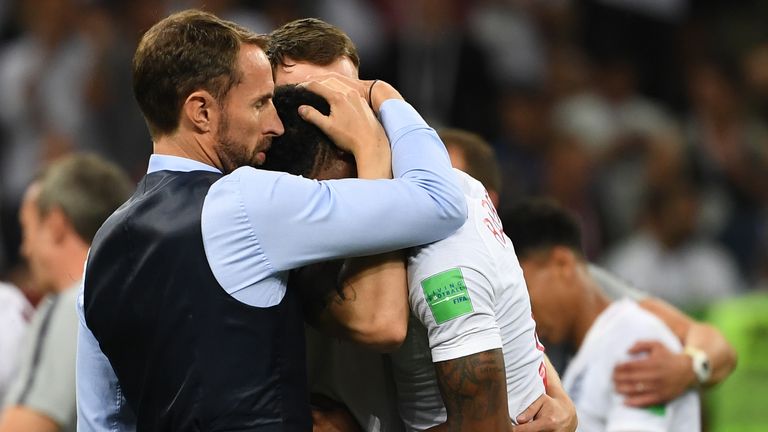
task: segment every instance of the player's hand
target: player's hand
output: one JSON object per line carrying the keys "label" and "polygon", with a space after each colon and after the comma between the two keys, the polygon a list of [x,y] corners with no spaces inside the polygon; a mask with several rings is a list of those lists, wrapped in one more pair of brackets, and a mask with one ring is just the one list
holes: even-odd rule
{"label": "player's hand", "polygon": [[303,119],[317,126],[339,147],[352,153],[357,157],[361,154],[373,150],[389,150],[389,145],[385,132],[364,99],[360,96],[357,90],[344,83],[334,76],[320,81],[311,81],[300,84],[309,90],[325,98],[330,106],[330,115],[326,116],[322,114],[313,107],[305,105],[299,108],[299,113]]}
{"label": "player's hand", "polygon": [[566,397],[562,399],[555,399],[545,394],[541,396],[522,413],[515,420],[520,424],[513,427],[513,432],[575,432],[577,425],[577,419],[575,407],[570,399]]}
{"label": "player's hand", "polygon": [[642,357],[620,364],[615,367],[613,374],[613,380],[617,392],[625,396],[625,405],[638,407],[649,406],[667,402],[677,397],[686,391],[696,380],[690,357],[682,353],[673,353],[662,343],[655,341],[639,341],[629,351],[630,355],[646,354]]}

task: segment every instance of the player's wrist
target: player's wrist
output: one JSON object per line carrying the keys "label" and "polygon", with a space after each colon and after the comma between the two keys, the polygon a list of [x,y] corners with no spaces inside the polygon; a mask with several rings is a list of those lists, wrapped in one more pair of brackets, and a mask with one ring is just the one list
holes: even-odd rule
{"label": "player's wrist", "polygon": [[698,387],[698,383],[696,375],[693,369],[693,361],[691,357],[682,352],[675,355],[676,363],[680,365],[675,369],[677,370],[678,382],[685,385],[680,390],[685,390]]}
{"label": "player's wrist", "polygon": [[690,359],[690,369],[693,376],[693,386],[699,387],[707,384],[711,377],[712,372],[711,365],[708,355],[703,351],[692,346],[686,346],[684,350],[684,355]]}

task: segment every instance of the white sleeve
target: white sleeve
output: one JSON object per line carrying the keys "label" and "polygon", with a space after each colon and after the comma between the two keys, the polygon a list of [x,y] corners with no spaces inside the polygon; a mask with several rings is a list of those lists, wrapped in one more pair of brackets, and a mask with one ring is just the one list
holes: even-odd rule
{"label": "white sleeve", "polygon": [[445,361],[502,347],[502,341],[494,310],[494,293],[491,283],[483,274],[469,267],[457,266],[421,273],[422,279],[416,284],[409,284],[409,295],[412,312],[421,321],[428,331],[428,336],[433,362]]}
{"label": "white sleeve", "polygon": [[607,418],[606,427],[605,432],[665,432],[669,431],[671,420],[671,413],[669,407],[665,404],[661,404],[643,408],[631,407],[625,405],[623,396],[619,395],[614,392],[611,396],[611,406]]}
{"label": "white sleeve", "polygon": [[[606,424],[606,432],[666,432],[670,430],[672,419],[672,408],[669,403],[642,408],[631,407],[624,405],[624,397],[613,390],[610,395],[610,404]],[[655,320],[651,322],[634,322],[631,328],[632,337],[625,337],[624,343],[618,343],[620,351],[617,351],[618,359],[614,364],[632,359],[627,352],[634,343],[643,340],[654,340],[662,343],[673,352],[679,352],[681,348],[679,342],[669,330],[665,328],[661,322]]]}

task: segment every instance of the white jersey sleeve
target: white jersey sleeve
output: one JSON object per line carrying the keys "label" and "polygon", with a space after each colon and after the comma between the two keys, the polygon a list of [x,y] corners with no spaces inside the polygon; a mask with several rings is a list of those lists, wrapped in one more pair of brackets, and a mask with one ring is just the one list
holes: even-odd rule
{"label": "white jersey sleeve", "polygon": [[623,403],[623,399],[617,395],[613,395],[605,431],[610,432],[663,432],[672,431],[671,427],[671,416],[667,412],[666,405],[660,405],[644,408],[629,407]]}
{"label": "white jersey sleeve", "polygon": [[524,278],[511,242],[504,234],[502,225],[486,191],[478,181],[461,172],[457,172],[468,206],[468,219],[456,233],[440,241],[414,248],[408,259],[408,288],[412,317],[407,338],[400,350],[392,355],[394,376],[398,391],[398,406],[407,430],[423,430],[445,421],[446,411],[440,395],[433,363],[451,360],[495,349],[502,349],[505,366],[507,397],[510,418],[515,418],[544,392],[543,369],[543,354],[536,346],[535,328]]}
{"label": "white jersey sleeve", "polygon": [[[461,187],[468,202],[468,219],[460,229],[448,238],[414,249],[408,260],[408,275],[409,297],[412,312],[422,323],[427,330],[433,362],[449,360],[497,348],[502,348],[503,342],[497,315],[499,301],[496,297],[501,289],[498,274],[504,259],[515,260],[514,254],[509,257],[501,255],[488,242],[496,242],[487,228],[484,220],[496,215],[481,184],[465,174],[457,171]],[[504,235],[499,223],[499,232]]]}
{"label": "white jersey sleeve", "polygon": [[457,266],[447,259],[442,266],[437,262],[430,262],[429,269],[421,268],[419,283],[411,285],[409,294],[412,310],[427,329],[432,358],[434,362],[449,360],[493,349],[502,347],[502,340],[494,309],[495,304],[493,287],[488,279],[478,270],[465,266]]}

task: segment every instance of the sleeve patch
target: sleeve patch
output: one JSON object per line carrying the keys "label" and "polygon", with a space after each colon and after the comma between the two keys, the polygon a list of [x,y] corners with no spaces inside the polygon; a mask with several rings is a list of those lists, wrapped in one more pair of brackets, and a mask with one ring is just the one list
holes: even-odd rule
{"label": "sleeve patch", "polygon": [[666,412],[666,405],[664,404],[659,404],[657,405],[649,406],[644,409],[657,416],[661,417],[665,416]]}
{"label": "sleeve patch", "polygon": [[428,304],[437,324],[442,324],[456,318],[473,312],[474,310],[463,276],[459,268],[454,268],[434,275],[427,278],[422,281],[421,286]]}

